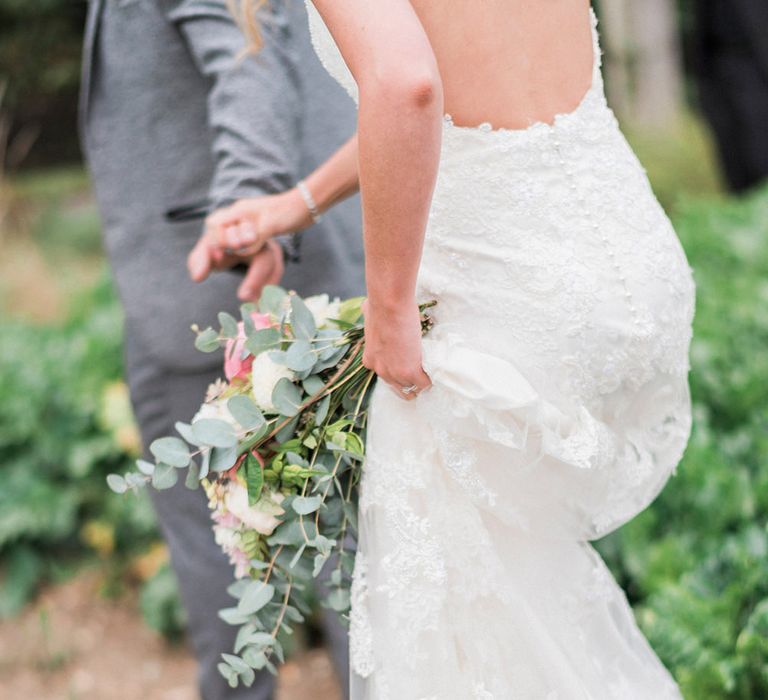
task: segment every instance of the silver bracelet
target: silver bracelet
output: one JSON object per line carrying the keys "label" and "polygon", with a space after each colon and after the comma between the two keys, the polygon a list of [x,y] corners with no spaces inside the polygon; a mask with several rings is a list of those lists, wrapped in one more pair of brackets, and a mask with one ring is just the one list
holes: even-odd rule
{"label": "silver bracelet", "polygon": [[308,209],[314,223],[319,223],[322,218],[321,214],[311,193],[303,180],[299,180],[296,185]]}

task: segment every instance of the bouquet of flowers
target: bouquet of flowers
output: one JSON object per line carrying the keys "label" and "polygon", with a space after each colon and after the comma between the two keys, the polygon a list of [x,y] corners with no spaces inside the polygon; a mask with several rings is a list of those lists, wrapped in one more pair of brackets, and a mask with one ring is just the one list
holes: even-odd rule
{"label": "bouquet of flowers", "polygon": [[[266,668],[275,673],[275,660],[284,660],[280,633],[291,634],[291,625],[302,622],[309,608],[304,591],[330,560],[332,569],[322,603],[343,615],[349,610],[356,526],[357,491],[364,455],[367,402],[376,376],[362,364],[364,338],[360,297],[341,302],[322,295],[305,299],[274,285],[265,288],[257,307],[248,303],[241,308],[241,321],[226,313],[219,314],[220,329],[196,329],[196,348],[207,353],[225,347],[225,378],[210,386],[205,401],[190,424],[176,423],[180,437],[162,437],[149,446],[156,463],[137,460],[137,471],[107,477],[112,490],[123,493],[149,485],[162,490],[176,485],[180,469],[187,469],[185,484],[191,489],[202,485],[208,495],[216,539],[235,567],[235,581],[229,589],[235,604],[219,612],[224,621],[240,627],[232,654],[223,654],[219,669],[231,686],[252,684],[256,670]],[[429,303],[421,306],[423,333],[430,328]]]}

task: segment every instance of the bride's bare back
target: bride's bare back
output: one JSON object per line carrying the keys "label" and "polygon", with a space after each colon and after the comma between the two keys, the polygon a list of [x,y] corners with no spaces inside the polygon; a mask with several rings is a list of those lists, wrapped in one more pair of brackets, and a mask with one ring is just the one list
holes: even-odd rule
{"label": "bride's bare back", "polygon": [[593,54],[588,0],[410,0],[429,38],[438,63],[443,85],[445,109],[458,125],[473,126],[487,121],[498,128],[522,129],[537,121],[551,123],[555,115],[574,110],[589,88],[592,74]]}

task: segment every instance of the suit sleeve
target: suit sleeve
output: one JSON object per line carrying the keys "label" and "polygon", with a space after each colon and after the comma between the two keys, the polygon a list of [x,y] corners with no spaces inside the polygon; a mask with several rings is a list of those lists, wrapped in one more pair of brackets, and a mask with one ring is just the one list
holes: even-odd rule
{"label": "suit sleeve", "polygon": [[259,54],[244,56],[245,40],[227,8],[225,0],[163,0],[168,18],[180,31],[201,74],[209,81],[208,118],[211,131],[215,169],[209,196],[216,207],[239,198],[285,191],[296,183],[298,167],[297,145],[300,135],[300,80],[296,55],[291,38],[291,29],[282,1],[274,0],[261,17],[264,45]]}

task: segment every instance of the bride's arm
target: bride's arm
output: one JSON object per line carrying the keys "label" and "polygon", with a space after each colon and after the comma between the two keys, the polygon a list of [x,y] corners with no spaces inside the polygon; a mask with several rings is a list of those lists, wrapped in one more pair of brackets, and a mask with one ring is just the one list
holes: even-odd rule
{"label": "bride's arm", "polygon": [[366,364],[397,389],[412,385],[425,387],[430,383],[421,367],[421,331],[415,296],[416,280],[430,205],[438,167],[442,127],[442,87],[436,61],[428,39],[409,0],[314,0],[358,84],[360,99],[358,136],[359,176],[362,197],[368,295],[366,315]]}

